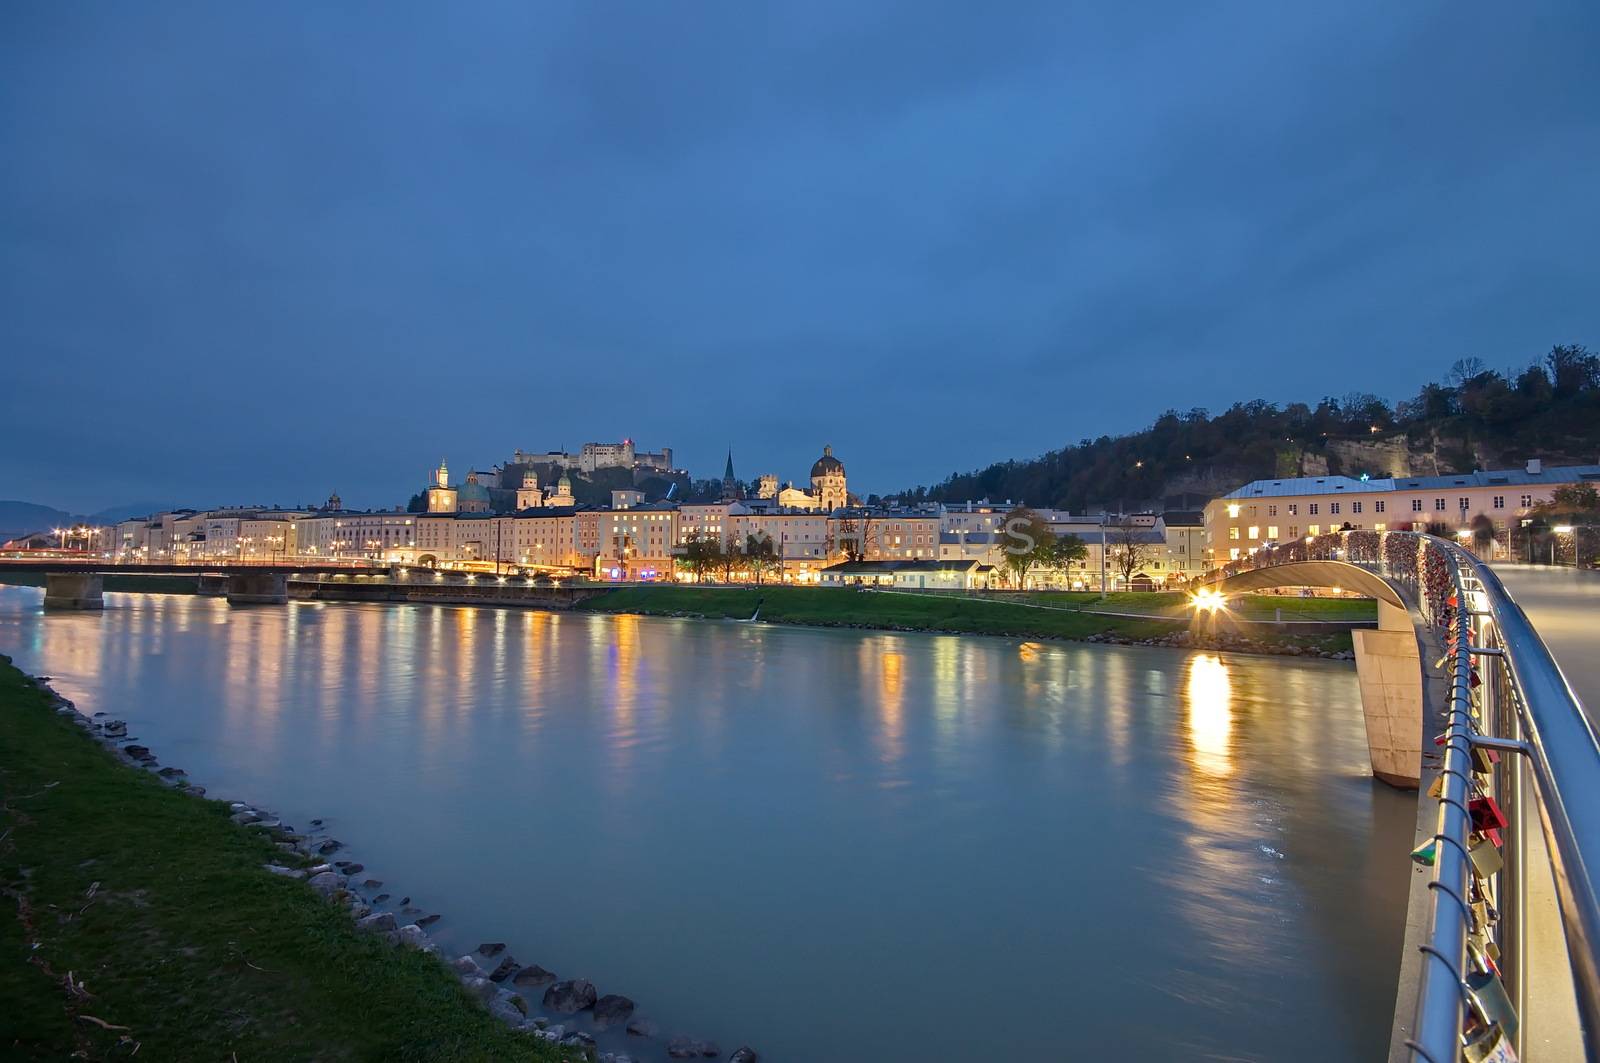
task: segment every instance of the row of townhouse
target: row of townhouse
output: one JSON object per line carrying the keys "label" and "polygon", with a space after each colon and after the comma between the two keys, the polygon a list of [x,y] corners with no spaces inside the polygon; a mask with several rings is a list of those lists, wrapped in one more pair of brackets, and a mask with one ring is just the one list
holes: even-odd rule
{"label": "row of townhouse", "polygon": [[[1013,506],[986,503],[910,508],[847,507],[830,512],[782,506],[768,498],[702,504],[640,503],[632,492],[623,492],[612,507],[542,506],[507,514],[343,510],[336,495],[322,509],[177,511],[124,522],[114,530],[119,559],[155,562],[360,560],[388,564],[439,566],[493,564],[528,571],[576,572],[626,580],[674,579],[687,541],[695,537],[742,549],[752,541],[770,541],[785,581],[820,584],[823,570],[848,557],[865,564],[974,564],[987,570],[1001,567],[1009,540],[1003,525]],[[1198,515],[1153,514],[1132,518],[1141,551],[1138,581],[1159,584],[1196,575],[1200,554],[1190,539],[1199,529]],[[1106,520],[1044,509],[1038,512],[1054,535],[1077,534],[1089,555],[1067,567],[1037,569],[1029,575],[1029,587],[1099,587],[1103,530],[1109,552],[1116,552],[1123,533],[1106,527]]]}
{"label": "row of townhouse", "polygon": [[1208,504],[1204,512],[1206,566],[1216,568],[1249,555],[1260,547],[1338,530],[1420,530],[1446,535],[1486,526],[1501,538],[1535,507],[1552,499],[1555,489],[1566,484],[1600,483],[1600,465],[1547,467],[1537,458],[1521,469],[1480,471],[1452,475],[1374,479],[1339,476],[1289,478],[1253,481]]}

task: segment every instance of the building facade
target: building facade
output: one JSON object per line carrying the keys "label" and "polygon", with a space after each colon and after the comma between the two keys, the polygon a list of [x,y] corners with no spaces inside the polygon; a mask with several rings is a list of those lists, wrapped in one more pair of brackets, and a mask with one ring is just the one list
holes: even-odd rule
{"label": "building facade", "polygon": [[1585,482],[1600,483],[1600,465],[1545,467],[1540,460],[1530,460],[1524,468],[1428,477],[1361,479],[1339,476],[1291,478],[1253,481],[1208,504],[1204,512],[1206,566],[1211,569],[1245,557],[1263,546],[1342,529],[1427,531],[1450,536],[1483,521],[1500,536],[1538,504],[1550,501],[1557,486]]}

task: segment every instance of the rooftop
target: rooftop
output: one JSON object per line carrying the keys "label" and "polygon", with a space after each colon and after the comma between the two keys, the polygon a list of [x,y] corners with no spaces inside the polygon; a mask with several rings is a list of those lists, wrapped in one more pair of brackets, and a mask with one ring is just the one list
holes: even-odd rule
{"label": "rooftop", "polygon": [[1303,477],[1252,481],[1225,495],[1223,499],[1418,491],[1467,487],[1547,485],[1592,481],[1600,483],[1600,464],[1484,471],[1438,476],[1368,479],[1357,479],[1345,476]]}

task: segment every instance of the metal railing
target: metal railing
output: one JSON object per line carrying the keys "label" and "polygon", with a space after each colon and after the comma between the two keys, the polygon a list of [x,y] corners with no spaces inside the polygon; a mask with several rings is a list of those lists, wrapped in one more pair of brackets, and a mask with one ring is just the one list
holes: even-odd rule
{"label": "metal railing", "polygon": [[[1435,830],[1423,859],[1433,865],[1418,992],[1406,1047],[1413,1062],[1450,1063],[1461,1058],[1468,1035],[1480,1052],[1497,1036],[1519,1049],[1537,1044],[1544,1058],[1600,1060],[1600,736],[1542,640],[1490,567],[1458,543],[1422,533],[1345,531],[1259,550],[1230,569],[1256,568],[1316,558],[1340,559],[1372,570],[1409,589],[1422,616],[1441,633],[1447,652],[1441,664],[1449,681],[1437,781],[1428,793],[1438,802]],[[1531,969],[1535,921],[1558,922],[1576,1011],[1564,1029],[1531,1029],[1518,1022],[1533,975],[1545,986],[1563,972]],[[1530,903],[1530,876],[1547,874],[1553,882],[1556,910],[1547,915]],[[1497,813],[1507,824],[1491,856],[1486,829]],[[1549,863],[1548,872],[1527,860],[1529,850]],[[1546,940],[1538,960],[1556,963]],[[1507,989],[1504,999],[1496,998],[1497,981]]]}
{"label": "metal railing", "polygon": [[[1413,1057],[1442,1062],[1458,1056],[1468,1011],[1481,1023],[1487,1018],[1479,989],[1488,986],[1481,971],[1470,988],[1469,961],[1492,968],[1508,982],[1509,1000],[1526,1000],[1529,956],[1525,909],[1530,869],[1521,858],[1536,815],[1552,874],[1585,1059],[1600,1060],[1600,737],[1536,630],[1491,569],[1459,544],[1421,535],[1421,550],[1438,550],[1448,565],[1454,606],[1418,587],[1424,610],[1453,637],[1448,661],[1451,679],[1439,811],[1432,917],[1414,1028]],[[1502,804],[1509,831],[1503,868],[1484,878],[1485,907],[1476,911],[1461,902],[1474,873],[1468,847],[1476,830],[1471,809],[1474,789]],[[1494,943],[1502,955],[1499,965],[1469,952],[1476,939]],[[1500,916],[1495,927],[1481,926],[1481,913],[1497,909]],[[1487,773],[1480,770],[1496,754],[1503,754]],[[1474,757],[1484,781],[1474,784]],[[1504,1034],[1515,1043],[1520,1030]]]}

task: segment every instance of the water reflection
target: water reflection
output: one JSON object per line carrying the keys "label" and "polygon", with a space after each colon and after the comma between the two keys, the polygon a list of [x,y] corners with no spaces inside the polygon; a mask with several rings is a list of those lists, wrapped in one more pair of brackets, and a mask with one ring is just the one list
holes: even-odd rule
{"label": "water reflection", "polygon": [[[0,590],[0,647],[31,669],[61,677],[68,696],[127,719],[138,736],[216,793],[266,802],[295,822],[326,816],[371,871],[447,916],[436,928],[446,951],[505,939],[521,961],[595,978],[682,1029],[724,1040],[750,1039],[770,1060],[1052,1058],[1163,1059],[1343,1059],[1376,1055],[1386,1042],[1404,894],[1411,810],[1368,780],[1353,673],[1330,664],[981,639],[457,608],[310,604],[242,610],[211,599],[108,595],[104,615],[41,614],[36,591]],[[858,1006],[862,984],[873,986],[875,1008]]]}
{"label": "water reflection", "polygon": [[1232,773],[1230,740],[1232,728],[1231,686],[1227,667],[1216,655],[1200,654],[1189,658],[1186,706],[1190,742],[1193,749],[1195,767],[1206,774],[1224,777]]}

